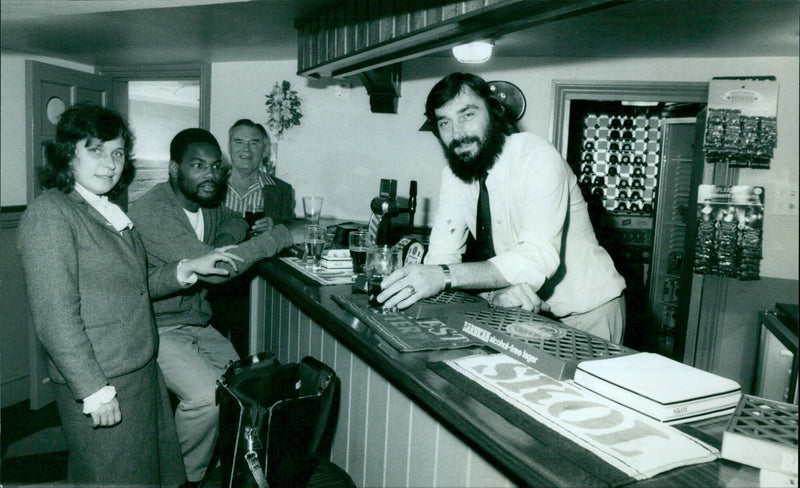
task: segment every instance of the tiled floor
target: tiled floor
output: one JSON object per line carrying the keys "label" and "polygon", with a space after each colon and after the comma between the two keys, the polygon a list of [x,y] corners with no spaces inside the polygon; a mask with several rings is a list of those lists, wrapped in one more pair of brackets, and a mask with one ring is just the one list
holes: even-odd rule
{"label": "tiled floor", "polygon": [[[0,414],[0,488],[20,487],[59,488],[64,486],[67,472],[67,448],[60,426],[57,408],[54,402],[37,411],[30,410],[26,401],[1,409]],[[347,487],[354,488],[352,481],[343,471],[331,463],[323,463],[315,472],[308,486],[322,488]],[[222,468],[218,466],[206,476],[201,488],[222,488]]]}
{"label": "tiled floor", "polygon": [[[0,487],[5,488],[35,485],[44,488],[57,488],[65,485],[68,455],[66,443],[60,428],[60,422],[55,401],[38,411],[29,410],[29,402],[25,401],[5,408],[0,411]],[[209,474],[203,484],[203,488],[219,488],[221,484],[221,470],[218,468]]]}

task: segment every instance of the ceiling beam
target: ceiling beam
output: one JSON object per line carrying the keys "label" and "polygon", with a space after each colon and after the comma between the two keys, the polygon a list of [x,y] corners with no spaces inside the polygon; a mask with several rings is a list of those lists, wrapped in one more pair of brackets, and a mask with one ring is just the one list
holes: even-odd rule
{"label": "ceiling beam", "polygon": [[376,113],[389,113],[396,114],[400,95],[401,66],[400,62],[395,64],[361,72],[357,75],[369,94],[371,112]]}
{"label": "ceiling beam", "polygon": [[396,0],[377,2],[365,0],[346,0],[343,4],[298,27],[298,74],[314,78],[325,77],[343,78],[436,52],[464,42],[480,39],[495,39],[507,33],[558,20],[579,15],[633,0],[468,0],[444,2],[427,2],[436,6],[425,8],[415,7],[426,3]]}

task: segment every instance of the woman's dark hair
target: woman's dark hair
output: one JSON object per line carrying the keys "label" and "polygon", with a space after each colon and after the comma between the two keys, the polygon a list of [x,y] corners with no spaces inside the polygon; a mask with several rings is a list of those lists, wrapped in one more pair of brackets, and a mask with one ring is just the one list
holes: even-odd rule
{"label": "woman's dark hair", "polygon": [[433,87],[426,100],[425,113],[430,126],[435,135],[439,135],[435,111],[457,96],[465,86],[471,89],[486,102],[491,118],[499,131],[507,136],[518,131],[510,111],[494,96],[488,83],[480,77],[473,74],[456,72],[446,76]]}
{"label": "woman's dark hair", "polygon": [[122,137],[125,161],[120,180],[107,195],[113,196],[123,192],[134,178],[135,170],[133,162],[133,152],[134,136],[122,116],[115,111],[89,102],[81,102],[70,107],[61,115],[56,127],[56,139],[45,146],[46,164],[39,169],[39,180],[42,188],[55,188],[69,194],[74,188],[75,181],[73,171],[70,164],[75,155],[77,143],[85,139],[89,142],[94,139],[106,142]]}

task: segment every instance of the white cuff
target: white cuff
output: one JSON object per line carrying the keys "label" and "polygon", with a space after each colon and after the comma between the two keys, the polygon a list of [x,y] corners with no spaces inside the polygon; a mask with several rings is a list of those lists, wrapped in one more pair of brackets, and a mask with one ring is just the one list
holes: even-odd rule
{"label": "white cuff", "polygon": [[83,399],[83,414],[89,414],[93,412],[103,404],[109,403],[116,395],[116,389],[112,386],[105,386],[96,392]]}
{"label": "white cuff", "polygon": [[187,259],[183,259],[179,261],[176,269],[177,273],[177,278],[180,284],[185,288],[194,285],[198,281],[198,277],[196,273],[192,272],[190,274],[186,272],[184,264],[189,260]]}

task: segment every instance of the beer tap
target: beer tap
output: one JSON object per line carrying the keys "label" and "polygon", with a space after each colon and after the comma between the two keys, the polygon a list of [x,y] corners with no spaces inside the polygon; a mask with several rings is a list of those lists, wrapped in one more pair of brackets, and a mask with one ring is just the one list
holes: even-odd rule
{"label": "beer tap", "polygon": [[380,218],[380,221],[375,239],[377,245],[391,245],[392,229],[391,219],[398,216],[401,213],[409,213],[409,221],[408,225],[409,231],[413,230],[413,223],[417,206],[417,183],[414,179],[410,182],[409,199],[407,208],[399,208],[396,197],[397,181],[393,180],[381,179],[380,193],[378,197],[373,198],[370,205],[372,212]]}
{"label": "beer tap", "polygon": [[392,217],[398,215],[396,196],[397,181],[392,179],[381,179],[379,196],[372,199],[370,207],[374,215],[380,219],[375,237],[375,243],[378,245],[388,245],[391,222]]}
{"label": "beer tap", "polygon": [[409,216],[408,221],[408,230],[409,232],[413,231],[414,224],[413,223],[416,210],[417,206],[417,181],[413,180],[410,183],[409,195],[407,208],[397,208],[397,214],[404,213],[408,213]]}
{"label": "beer tap", "polygon": [[408,226],[410,231],[413,231],[414,225],[414,219],[417,206],[417,181],[413,179],[410,183],[409,197],[408,206],[408,211],[409,217]]}

